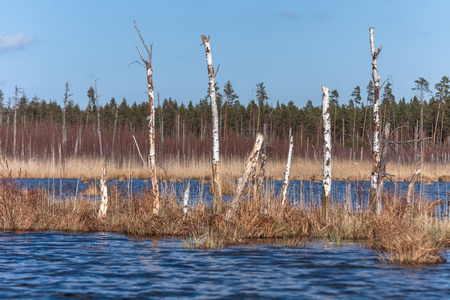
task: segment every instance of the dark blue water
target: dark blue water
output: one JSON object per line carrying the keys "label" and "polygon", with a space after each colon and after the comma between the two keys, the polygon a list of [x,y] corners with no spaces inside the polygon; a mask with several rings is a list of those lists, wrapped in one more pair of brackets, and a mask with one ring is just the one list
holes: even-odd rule
{"label": "dark blue water", "polygon": [[[89,187],[94,182],[84,183],[76,179],[17,179],[18,184],[23,187],[28,187],[48,190],[52,196],[56,198],[70,196],[77,196],[85,189]],[[351,197],[352,201],[356,206],[359,203],[368,202],[370,182],[355,182],[333,181],[332,186],[332,200],[336,202],[343,202],[347,197]],[[319,203],[321,199],[322,189],[322,183],[309,181],[291,181],[288,190],[288,198],[292,201],[297,202],[302,201],[305,203]],[[422,190],[422,195],[431,200],[438,200],[449,201],[450,183],[444,182],[434,182],[430,185],[418,182],[415,183],[415,192],[418,196]],[[151,187],[151,183],[144,179],[135,179],[125,182],[120,182],[114,179],[106,183],[110,189],[122,189],[127,193],[137,193]],[[210,193],[209,184],[203,184],[197,180],[190,180],[190,198],[193,203],[201,200],[208,202],[212,200],[212,194]],[[187,184],[187,179],[179,183],[159,183],[160,190],[164,192],[172,193],[181,199],[185,188]],[[398,198],[402,197],[406,192],[408,182],[385,182],[384,187],[386,191]],[[279,194],[283,185],[282,181],[271,180],[265,182],[265,189],[275,191],[275,194]],[[230,195],[225,195],[225,200],[229,199]]]}
{"label": "dark blue water", "polygon": [[0,298],[25,299],[155,299],[163,298],[232,299],[248,298],[264,299],[346,299],[350,298],[379,299],[385,298],[410,299],[440,299],[450,297],[450,264],[445,264],[416,267],[405,267],[380,263],[373,251],[351,244],[336,248],[325,243],[306,243],[296,247],[286,247],[279,245],[255,245],[232,247],[214,251],[190,250],[184,247],[184,241],[173,239],[152,240],[148,239],[136,239],[116,234],[73,234],[48,232],[44,233],[0,233]]}

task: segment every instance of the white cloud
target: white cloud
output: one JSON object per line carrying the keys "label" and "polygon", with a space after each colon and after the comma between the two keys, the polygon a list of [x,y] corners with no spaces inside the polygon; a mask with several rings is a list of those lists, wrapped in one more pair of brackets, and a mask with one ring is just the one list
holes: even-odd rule
{"label": "white cloud", "polygon": [[31,44],[35,43],[36,39],[34,38],[26,37],[24,33],[22,32],[18,33],[14,35],[7,35],[3,33],[0,32],[0,52],[4,52],[10,50],[20,50]]}

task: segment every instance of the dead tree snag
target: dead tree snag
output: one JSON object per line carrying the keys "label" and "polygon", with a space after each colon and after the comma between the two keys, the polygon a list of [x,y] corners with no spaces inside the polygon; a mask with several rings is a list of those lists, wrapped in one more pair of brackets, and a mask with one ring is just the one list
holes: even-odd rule
{"label": "dead tree snag", "polygon": [[136,45],[138,51],[141,59],[145,65],[147,72],[148,98],[149,96],[149,115],[148,119],[149,123],[148,125],[149,129],[149,140],[150,148],[148,160],[150,168],[152,185],[153,197],[154,204],[153,207],[153,214],[159,214],[160,206],[159,195],[159,191],[156,173],[155,143],[155,120],[154,99],[154,95],[152,67],[152,45],[150,45],[150,51],[147,47],[135,22],[134,23],[135,27],[142,42],[147,52],[148,56],[148,60],[144,59],[140,50],[138,46]]}
{"label": "dead tree snag", "polygon": [[215,208],[219,210],[221,209],[222,199],[221,185],[219,175],[219,134],[218,113],[216,100],[215,85],[215,75],[212,60],[211,48],[209,38],[204,35],[201,35],[202,39],[205,49],[207,64],[209,80],[209,89],[211,102],[212,116],[212,134],[213,142],[212,165],[212,182],[211,186],[214,197],[214,202]]}

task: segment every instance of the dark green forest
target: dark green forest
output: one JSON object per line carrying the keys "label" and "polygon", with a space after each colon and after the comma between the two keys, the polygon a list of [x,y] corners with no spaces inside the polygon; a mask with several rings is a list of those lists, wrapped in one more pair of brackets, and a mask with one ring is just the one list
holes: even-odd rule
{"label": "dark green forest", "polygon": [[[70,88],[68,84],[65,96],[57,100],[46,100],[36,96],[30,97],[18,86],[14,95],[6,95],[0,90],[1,155],[5,158],[38,159],[47,159],[61,150],[65,157],[103,157],[121,162],[131,156],[137,157],[134,135],[143,155],[148,153],[148,102],[129,102],[124,98],[120,100],[113,98],[106,102],[98,104],[94,87],[87,88],[86,96],[89,100],[87,107],[81,107],[71,99]],[[255,98],[244,104],[234,90],[229,80],[222,86],[216,84],[220,129],[221,152],[222,158],[245,157],[252,147],[257,132],[264,132],[267,137],[266,152],[274,158],[283,158],[287,155],[289,127],[294,131],[294,155],[317,159],[321,156],[322,148],[321,105],[315,106],[309,99],[304,107],[297,107],[293,101],[277,101],[275,106],[268,105],[269,96],[263,82],[257,84]],[[448,160],[447,153],[450,130],[450,101],[449,78],[445,75],[434,87],[423,77],[411,84],[415,95],[411,100],[394,96],[390,81],[384,82],[380,97],[380,109],[383,126],[391,124],[390,141],[403,143],[392,143],[389,159],[405,162],[413,161],[416,153],[421,121],[421,112],[423,108],[423,127],[426,140],[426,160],[433,161]],[[209,157],[211,141],[211,106],[206,88],[204,97],[197,102],[181,103],[171,98],[160,99],[155,95],[157,139],[157,154],[162,158],[168,157],[186,160]],[[338,158],[358,160],[371,158],[371,144],[373,84],[371,80],[366,87],[356,86],[350,95],[340,95],[336,89],[330,92],[330,108],[332,127],[333,155]],[[364,88],[367,92],[367,98],[363,99],[360,92]],[[99,139],[98,116],[100,121],[101,145]],[[62,137],[66,127],[66,138]]]}

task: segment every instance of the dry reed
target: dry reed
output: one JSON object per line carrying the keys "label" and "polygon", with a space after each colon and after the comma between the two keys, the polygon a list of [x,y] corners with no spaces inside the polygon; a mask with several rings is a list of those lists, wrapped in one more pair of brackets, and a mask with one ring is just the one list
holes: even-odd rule
{"label": "dry reed", "polygon": [[[12,173],[13,178],[52,178],[56,177],[71,178],[98,179],[99,167],[103,162],[99,159],[78,157],[65,160],[62,166],[57,160],[53,163],[45,160],[32,159],[26,160],[10,160],[1,162],[5,169],[18,170]],[[186,163],[180,162],[175,158],[166,157],[157,167],[157,175],[160,181],[174,182],[185,178],[200,179],[209,179],[211,175],[211,168],[210,157],[206,157]],[[343,159],[333,160],[333,180],[348,181],[370,181],[371,161],[366,160],[357,162]],[[126,162],[118,163],[111,161],[107,163],[108,174],[109,178],[149,178],[149,169],[140,162],[131,160]],[[298,157],[293,157],[291,171],[291,180],[304,180],[321,181],[321,175],[322,162]],[[421,172],[423,181],[450,181],[450,164],[426,162]],[[238,179],[241,175],[244,159],[239,157],[234,159],[225,159],[221,161],[221,177],[232,179]],[[387,173],[392,174],[392,181],[408,181],[415,170],[412,165],[389,162],[387,166]],[[267,160],[266,174],[269,174],[269,179],[282,180],[285,169],[285,160]]]}
{"label": "dry reed", "polygon": [[450,243],[450,225],[447,219],[443,220],[436,215],[436,209],[439,203],[416,199],[413,206],[407,204],[404,200],[385,195],[383,215],[375,217],[363,202],[352,208],[342,203],[334,203],[327,217],[323,216],[320,206],[310,203],[296,203],[290,202],[282,206],[272,187],[267,187],[258,201],[251,198],[251,188],[248,194],[244,194],[238,205],[231,215],[226,215],[229,208],[226,203],[221,211],[215,211],[201,200],[190,208],[187,217],[183,212],[183,205],[173,191],[167,190],[162,194],[160,215],[153,215],[153,202],[151,190],[130,194],[114,186],[110,188],[109,207],[106,217],[101,220],[97,218],[99,203],[82,197],[72,199],[52,200],[44,190],[29,190],[20,188],[12,179],[4,178],[0,187],[0,231],[53,231],[78,232],[98,232],[103,231],[143,236],[171,236],[185,238],[187,247],[208,249],[246,243],[258,239],[328,240],[338,245],[343,241],[364,241],[378,253],[381,260],[394,263],[410,264],[437,263],[445,261],[441,251]]}

